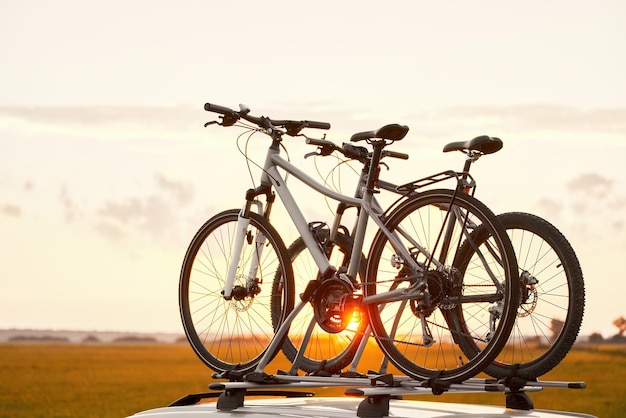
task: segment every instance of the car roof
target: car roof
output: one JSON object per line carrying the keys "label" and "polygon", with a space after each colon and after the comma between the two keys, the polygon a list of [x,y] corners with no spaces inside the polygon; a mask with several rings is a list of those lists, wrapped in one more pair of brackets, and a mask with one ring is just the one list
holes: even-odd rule
{"label": "car roof", "polygon": [[[315,417],[344,418],[362,416],[382,416],[378,410],[359,410],[360,405],[368,406],[369,398],[340,397],[331,398],[319,397],[302,397],[298,398],[245,399],[244,405],[232,410],[218,410],[216,401],[191,405],[172,406],[153,409],[137,413],[132,417],[139,418],[190,418],[208,415],[216,417],[223,416],[234,416],[244,418],[289,417],[293,418],[302,417]],[[552,411],[536,409],[526,410],[517,410],[500,406],[391,399],[389,403],[388,415],[394,417],[409,417],[432,418],[438,417],[461,418],[484,417],[484,418],[509,417],[540,418],[594,417],[590,415],[560,411]]]}

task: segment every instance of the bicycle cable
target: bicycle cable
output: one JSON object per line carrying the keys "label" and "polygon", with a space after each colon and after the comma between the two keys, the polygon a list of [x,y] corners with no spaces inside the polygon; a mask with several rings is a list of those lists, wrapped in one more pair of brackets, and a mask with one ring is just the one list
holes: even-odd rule
{"label": "bicycle cable", "polygon": [[[254,134],[259,133],[266,133],[265,130],[243,123],[239,123],[235,126],[248,129],[237,136],[236,143],[237,148],[240,153],[245,158],[248,171],[253,188],[257,187],[256,186],[252,170],[251,165],[255,166],[272,178],[276,182],[278,181],[260,165],[250,158],[248,156],[248,150],[249,144]],[[245,141],[245,145],[242,150],[240,142],[241,138],[246,134],[248,134],[247,138]],[[280,145],[287,157],[287,161],[290,161],[290,159],[288,151],[281,142]],[[288,173],[287,173],[284,180],[287,181]]]}
{"label": "bicycle cable", "polygon": [[[322,179],[324,185],[340,193],[342,189],[341,185],[342,181],[341,167],[346,166],[356,174],[358,175],[358,172],[349,164],[351,160],[347,159],[343,159],[337,155],[332,155],[338,162],[328,172],[324,177],[322,170],[318,164],[317,158],[314,158],[314,165],[320,179]],[[325,196],[325,204],[332,214],[334,210],[331,206],[329,197]],[[336,176],[335,173],[339,173]]]}

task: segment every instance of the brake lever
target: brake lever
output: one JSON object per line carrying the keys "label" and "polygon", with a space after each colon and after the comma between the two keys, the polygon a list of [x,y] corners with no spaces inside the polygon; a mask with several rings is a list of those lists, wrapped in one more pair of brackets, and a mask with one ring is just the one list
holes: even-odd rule
{"label": "brake lever", "polygon": [[210,125],[215,124],[221,125],[220,124],[220,122],[216,121],[209,121],[211,122],[206,122],[204,125],[205,128]]}

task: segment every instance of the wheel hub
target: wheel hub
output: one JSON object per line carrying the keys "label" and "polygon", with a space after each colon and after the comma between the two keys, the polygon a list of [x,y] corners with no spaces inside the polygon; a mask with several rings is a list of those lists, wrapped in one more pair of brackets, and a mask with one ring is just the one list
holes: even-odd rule
{"label": "wheel hub", "polygon": [[520,275],[521,294],[520,299],[520,303],[517,315],[520,317],[526,317],[532,314],[536,307],[538,300],[538,292],[536,286],[539,282],[538,280],[527,271],[523,271]]}
{"label": "wheel hub", "polygon": [[429,297],[425,300],[411,300],[411,306],[414,314],[418,315],[423,314],[427,316],[431,315],[438,306],[441,309],[453,309],[456,305],[455,299],[458,299],[461,293],[461,280],[456,273],[452,272],[450,276],[442,271],[433,270],[426,272],[426,282],[428,286]]}
{"label": "wheel hub", "polygon": [[237,276],[235,279],[236,284],[233,287],[231,295],[233,295],[229,301],[232,308],[239,312],[243,312],[247,311],[251,307],[254,300],[254,297],[250,295],[248,291],[245,286],[246,277],[242,276]]}

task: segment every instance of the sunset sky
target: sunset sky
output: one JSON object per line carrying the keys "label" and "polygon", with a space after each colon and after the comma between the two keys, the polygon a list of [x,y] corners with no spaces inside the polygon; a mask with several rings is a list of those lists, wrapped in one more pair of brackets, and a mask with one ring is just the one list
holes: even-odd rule
{"label": "sunset sky", "polygon": [[[461,169],[462,156],[440,153],[446,143],[485,134],[503,138],[504,150],[477,163],[474,173],[479,185],[477,196],[497,212],[520,210],[542,215],[562,230],[578,253],[587,286],[587,309],[582,333],[616,334],[613,319],[626,314],[624,260],[626,253],[626,181],[623,174],[626,155],[626,1],[603,1],[408,1],[375,2],[323,0],[305,3],[283,0],[219,2],[215,1],[111,1],[107,2],[0,0],[0,247],[0,328],[28,328],[181,332],[177,296],[178,275],[188,243],[205,220],[220,210],[240,206],[244,191],[250,186],[245,161],[236,148],[237,129],[202,128],[211,116],[202,110],[206,101],[233,107],[245,102],[255,114],[283,118],[321,120],[333,124],[327,138],[342,142],[352,133],[396,122],[410,125],[410,134],[393,148],[411,154],[410,160],[390,163],[389,180],[410,181],[448,168]],[[296,138],[287,144],[291,159],[315,177],[314,163],[301,157],[312,150]],[[316,215],[330,216],[310,201],[304,206]],[[261,136],[253,141],[260,149],[265,143]]]}

